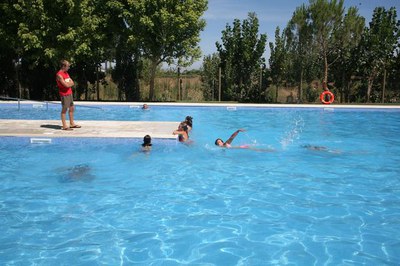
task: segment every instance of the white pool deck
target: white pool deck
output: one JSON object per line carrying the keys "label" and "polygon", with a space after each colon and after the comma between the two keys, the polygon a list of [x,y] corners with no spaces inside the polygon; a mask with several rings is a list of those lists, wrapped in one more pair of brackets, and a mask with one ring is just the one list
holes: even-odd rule
{"label": "white pool deck", "polygon": [[[98,121],[76,120],[76,123],[82,127],[69,131],[61,130],[61,120],[22,120],[0,119],[0,136],[27,137],[41,137],[52,138],[61,137],[66,138],[70,137],[79,138],[143,138],[144,135],[150,135],[154,138],[171,139],[176,139],[177,136],[171,133],[177,129],[180,121],[158,122],[160,121]],[[338,108],[352,108],[356,109],[360,108],[377,109],[400,109],[400,105],[343,105],[333,104],[329,105],[307,104],[249,104],[227,103],[148,103],[151,112],[151,107],[162,106],[209,107],[226,107],[229,111],[239,107],[266,108],[319,108],[331,111]],[[127,106],[130,108],[139,108],[145,103],[131,102],[83,102],[75,101],[78,113],[80,106],[101,106],[114,105]],[[47,104],[33,101],[25,101],[20,104],[29,105]],[[0,104],[4,103],[17,105],[16,101],[0,101]],[[49,104],[59,104],[59,102],[49,102]],[[186,115],[182,114],[182,121]]]}
{"label": "white pool deck", "polygon": [[164,122],[130,121],[94,121],[80,120],[75,122],[82,127],[80,128],[75,128],[71,131],[61,130],[61,120],[12,120],[0,119],[0,136],[29,137],[42,137],[51,138],[62,137],[67,138],[69,137],[82,138],[142,138],[148,134],[153,138],[176,139],[176,136],[171,133],[178,128],[179,122]]}

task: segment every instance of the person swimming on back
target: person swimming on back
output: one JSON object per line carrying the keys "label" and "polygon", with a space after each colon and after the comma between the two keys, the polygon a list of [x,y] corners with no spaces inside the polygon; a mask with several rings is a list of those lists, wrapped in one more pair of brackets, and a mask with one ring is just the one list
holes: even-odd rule
{"label": "person swimming on back", "polygon": [[152,146],[151,140],[151,136],[150,135],[146,135],[145,137],[144,135],[142,147],[142,151],[150,151]]}

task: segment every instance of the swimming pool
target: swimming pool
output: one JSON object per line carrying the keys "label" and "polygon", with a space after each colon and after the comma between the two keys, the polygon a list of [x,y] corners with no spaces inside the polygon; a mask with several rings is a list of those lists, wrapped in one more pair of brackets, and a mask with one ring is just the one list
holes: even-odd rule
{"label": "swimming pool", "polygon": [[[204,265],[359,265],[397,265],[400,248],[399,224],[400,220],[400,115],[398,110],[342,109],[239,108],[235,110],[223,108],[153,106],[149,112],[127,106],[105,106],[100,109],[78,107],[76,120],[117,120],[180,121],[187,115],[194,116],[193,145],[183,145],[174,141],[154,140],[154,148],[149,154],[138,151],[141,141],[134,139],[58,139],[49,144],[31,144],[28,138],[0,138],[0,223],[0,264],[75,264]],[[26,106],[18,112],[15,107],[0,105],[0,119],[58,119],[60,106],[45,109]],[[218,137],[226,139],[238,128],[248,129],[233,141],[238,145],[246,144],[263,148],[274,148],[275,152],[259,152],[248,150],[226,150],[215,147],[214,140]],[[306,149],[314,146],[325,146],[327,150]]]}

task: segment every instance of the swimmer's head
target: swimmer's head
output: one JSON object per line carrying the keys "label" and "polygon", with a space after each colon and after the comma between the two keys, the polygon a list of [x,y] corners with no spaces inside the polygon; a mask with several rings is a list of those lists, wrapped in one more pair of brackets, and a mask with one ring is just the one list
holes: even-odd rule
{"label": "swimmer's head", "polygon": [[151,139],[150,135],[146,135],[145,137],[144,135],[143,142],[142,146],[149,146],[153,145],[151,143]]}
{"label": "swimmer's head", "polygon": [[192,127],[192,122],[193,118],[190,116],[186,116],[185,121],[186,122],[188,126]]}
{"label": "swimmer's head", "polygon": [[224,145],[224,141],[223,143],[222,139],[219,138],[215,140],[215,145],[222,147]]}
{"label": "swimmer's head", "polygon": [[178,127],[178,130],[188,131],[188,127],[186,123],[187,122],[181,122]]}

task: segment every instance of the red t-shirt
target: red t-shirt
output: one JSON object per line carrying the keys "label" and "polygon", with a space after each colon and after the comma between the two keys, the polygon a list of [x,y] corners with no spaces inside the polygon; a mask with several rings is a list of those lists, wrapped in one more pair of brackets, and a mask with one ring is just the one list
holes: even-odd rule
{"label": "red t-shirt", "polygon": [[[70,87],[68,88],[62,85],[56,77],[56,79],[57,85],[59,89],[59,93],[60,97],[66,96],[72,94],[72,88]],[[56,75],[60,75],[64,80],[71,78],[70,77],[68,73],[61,70],[59,71],[58,71]]]}

